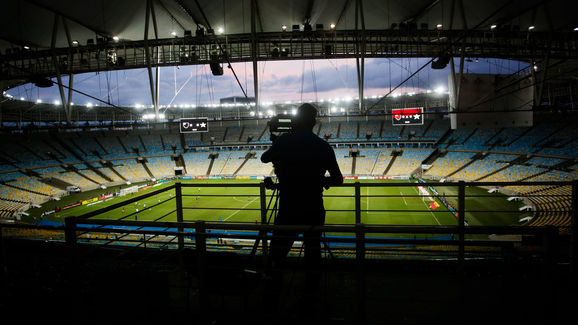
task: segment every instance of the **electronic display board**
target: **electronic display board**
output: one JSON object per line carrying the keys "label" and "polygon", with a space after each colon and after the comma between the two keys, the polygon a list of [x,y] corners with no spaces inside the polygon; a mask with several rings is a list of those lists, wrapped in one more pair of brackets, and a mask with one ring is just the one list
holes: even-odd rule
{"label": "electronic display board", "polygon": [[180,132],[183,133],[207,132],[208,132],[208,118],[204,117],[206,118],[181,118],[180,121]]}
{"label": "electronic display board", "polygon": [[424,120],[423,119],[423,108],[418,108],[396,109],[392,109],[392,125],[423,125]]}

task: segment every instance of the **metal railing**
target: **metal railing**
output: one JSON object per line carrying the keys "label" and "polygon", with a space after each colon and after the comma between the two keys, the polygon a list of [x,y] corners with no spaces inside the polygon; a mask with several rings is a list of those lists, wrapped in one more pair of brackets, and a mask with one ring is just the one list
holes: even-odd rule
{"label": "metal railing", "polygon": [[[550,226],[474,226],[466,224],[466,213],[522,213],[517,211],[504,211],[488,209],[466,209],[466,198],[492,197],[492,195],[466,195],[466,189],[471,186],[497,187],[510,186],[571,186],[572,192],[567,199],[571,204],[571,209],[550,211],[566,213],[570,223],[569,232],[572,247],[570,259],[574,259],[575,244],[574,237],[575,230],[576,182],[522,182],[518,183],[490,182],[425,183],[349,183],[339,187],[353,189],[353,195],[325,195],[325,198],[349,198],[354,200],[353,209],[326,209],[327,213],[351,213],[353,222],[343,225],[326,224],[322,227],[269,225],[267,201],[271,199],[263,183],[203,184],[182,184],[178,182],[165,188],[141,195],[77,217],[67,217],[65,223],[65,236],[67,244],[74,246],[80,242],[123,243],[135,243],[139,246],[172,247],[176,248],[193,247],[209,247],[218,250],[238,240],[243,242],[235,247],[252,246],[251,241],[260,241],[259,252],[267,255],[267,244],[277,230],[317,230],[332,234],[342,234],[324,238],[326,245],[333,245],[336,250],[348,251],[357,259],[366,257],[357,255],[366,251],[367,245],[372,246],[371,251],[379,254],[380,250],[389,245],[412,247],[445,247],[448,256],[462,261],[474,253],[465,251],[469,247],[490,247],[499,248],[512,245],[512,241],[497,239],[490,240],[480,235],[503,235],[532,236],[542,243],[540,250],[544,253],[552,251],[550,246],[559,235],[559,228]],[[362,195],[362,188],[391,187],[414,187],[416,186],[457,188],[457,195],[445,195],[445,200],[453,200],[456,204],[453,212],[447,209],[434,210],[370,209],[362,209],[362,198],[421,197],[426,195]],[[368,212],[377,212],[385,214],[419,212],[436,214],[453,213],[456,217],[456,225],[421,226],[403,225],[369,225],[363,223],[362,215]],[[150,221],[138,221],[130,220],[136,212],[112,219],[97,218],[109,214],[120,207],[169,191],[176,194],[149,207],[153,209],[158,205],[175,200],[174,208]],[[191,210],[240,211],[250,211],[259,216],[260,222],[210,222],[193,218],[184,218],[184,213]],[[190,196],[209,197],[254,197],[260,207],[190,206],[185,205],[182,199]],[[194,188],[247,188],[258,189],[258,194],[186,194],[183,190]],[[87,238],[90,233],[111,234],[122,234],[121,237]],[[176,221],[167,221],[168,217],[176,215]],[[532,194],[522,194],[517,197],[531,197]],[[537,197],[549,197],[543,194],[533,194]],[[552,193],[552,197],[567,197]],[[411,252],[419,255],[419,250]]]}
{"label": "metal railing", "polygon": [[[569,261],[575,265],[576,243],[574,239],[576,223],[577,182],[461,182],[452,183],[365,183],[357,182],[344,184],[338,187],[352,189],[352,194],[327,194],[326,199],[354,199],[353,209],[327,209],[327,214],[336,213],[351,214],[351,222],[347,224],[327,224],[323,226],[283,226],[270,224],[270,194],[263,183],[229,183],[225,184],[199,183],[190,184],[177,182],[164,188],[139,195],[86,214],[66,218],[64,227],[52,227],[16,224],[0,224],[1,228],[30,229],[64,231],[64,240],[71,247],[84,243],[104,245],[118,244],[144,247],[181,248],[190,247],[197,249],[218,251],[230,249],[268,255],[268,242],[275,237],[275,232],[282,230],[303,231],[308,230],[321,231],[329,235],[322,238],[326,247],[339,254],[361,260],[371,257],[387,257],[406,254],[421,257],[434,256],[455,259],[461,262],[470,257],[500,257],[502,250],[518,246],[529,248],[546,260]],[[474,199],[493,195],[466,195],[466,189],[471,186],[491,188],[509,186],[536,186],[547,188],[564,186],[571,188],[570,194],[545,194],[540,192],[516,195],[517,197],[556,198],[566,199],[569,209],[555,208],[545,212],[561,212],[568,218],[566,231],[570,239],[569,256],[560,256],[558,246],[561,228],[550,226],[476,226],[466,224],[466,213],[521,213],[514,211],[504,211],[488,209],[467,209],[467,199]],[[377,209],[362,208],[362,198],[420,198],[427,195],[414,195],[368,194],[367,189],[382,187],[413,187],[417,185],[436,188],[453,188],[457,194],[447,194],[442,199],[456,203],[454,209],[420,210],[391,208]],[[428,225],[424,226],[364,224],[362,216],[369,212],[377,212],[386,215],[416,212],[439,214],[453,213],[456,217],[456,225]],[[131,220],[138,212],[119,216],[115,210],[141,200],[171,192],[169,197],[147,207],[151,209],[174,202],[173,206],[151,220]],[[210,222],[193,217],[184,219],[186,211],[219,210],[249,211],[258,215],[258,222]],[[183,199],[191,196],[208,197],[254,197],[249,203],[258,202],[259,207],[244,207],[187,206]],[[188,188],[204,188],[254,189],[259,191],[243,194],[225,194],[187,193]],[[517,235],[517,241],[505,237],[489,239],[489,235]]]}

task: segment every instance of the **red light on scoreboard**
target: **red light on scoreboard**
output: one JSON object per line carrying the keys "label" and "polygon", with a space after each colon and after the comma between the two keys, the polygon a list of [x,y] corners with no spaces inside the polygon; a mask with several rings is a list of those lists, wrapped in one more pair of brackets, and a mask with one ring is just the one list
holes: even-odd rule
{"label": "red light on scoreboard", "polygon": [[410,108],[406,109],[392,109],[392,125],[423,125],[423,108]]}

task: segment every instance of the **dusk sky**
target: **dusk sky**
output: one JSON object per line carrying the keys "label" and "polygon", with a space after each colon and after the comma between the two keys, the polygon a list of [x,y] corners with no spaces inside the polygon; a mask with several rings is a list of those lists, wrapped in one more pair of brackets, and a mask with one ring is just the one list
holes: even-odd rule
{"label": "dusk sky", "polygon": [[[279,102],[313,101],[323,99],[353,97],[357,97],[357,79],[354,59],[328,59],[324,60],[292,61],[271,61],[259,63],[260,103]],[[224,76],[213,76],[208,65],[168,67],[161,68],[160,105],[177,105],[186,104],[195,105],[218,104],[221,97],[244,96],[230,69],[224,66]],[[147,69],[89,73],[75,76],[74,88],[116,105],[127,106],[143,105],[147,106],[152,104]],[[365,96],[382,96],[429,60],[425,58],[383,59],[366,59],[365,68]],[[445,70],[434,70],[428,66],[397,90],[396,93],[421,92],[442,87],[447,89],[449,71],[449,65]],[[490,59],[473,60],[466,62],[465,71],[471,73],[511,74],[527,66],[524,62]],[[23,98],[30,101],[41,100],[45,103],[60,102],[58,87],[39,88],[29,84],[6,91],[17,99]],[[254,97],[252,69],[252,62],[232,64],[234,69],[248,96]],[[76,104],[99,104],[95,100],[74,92],[72,101]],[[68,85],[68,77],[63,77],[64,84]],[[460,64],[456,58],[456,69]]]}

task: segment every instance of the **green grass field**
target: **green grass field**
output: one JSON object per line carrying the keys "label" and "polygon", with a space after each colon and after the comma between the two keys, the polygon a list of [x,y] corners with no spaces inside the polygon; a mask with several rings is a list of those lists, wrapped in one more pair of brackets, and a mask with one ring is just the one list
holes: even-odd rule
{"label": "green grass field", "polygon": [[[419,195],[417,187],[361,187],[361,222],[367,224],[394,225],[457,225],[457,219],[440,202],[440,208],[434,211],[428,207],[429,201],[409,195]],[[260,222],[260,210],[243,210],[244,209],[260,209],[259,188],[221,187],[183,187],[184,221],[199,220],[229,222]],[[485,195],[489,197],[472,197],[466,199],[466,210],[503,210],[513,212],[466,212],[466,222],[470,225],[518,225],[522,214],[518,211],[519,203],[507,201],[504,195],[491,196],[482,188],[467,188],[466,196],[476,195]],[[138,210],[137,220],[149,220],[176,221],[175,204],[175,200],[170,200],[151,208],[153,205],[175,196],[174,189],[139,201],[94,217],[100,219],[118,219],[135,220],[134,216],[126,217]],[[327,211],[326,224],[355,224],[353,187],[336,187],[324,192],[324,200]],[[171,182],[151,189],[90,206],[82,206],[69,209],[47,216],[50,220],[62,222],[66,216],[79,216],[90,211],[101,209],[105,206],[123,201],[174,184]],[[102,194],[104,190],[95,190],[64,197],[60,201],[47,203],[40,208],[29,210],[30,215],[25,221],[33,222],[39,220],[42,212],[53,209],[55,204],[63,206]],[[214,183],[218,184],[235,183],[257,183],[257,180],[182,180],[187,184]],[[436,187],[439,193],[444,193],[449,196],[456,195],[458,188]],[[394,186],[395,181],[362,181],[362,183],[386,183]],[[371,197],[375,195],[398,195],[402,197]],[[448,198],[449,202],[457,206],[457,198]],[[396,212],[379,212],[370,210],[400,210]],[[232,195],[227,197],[203,196],[204,195]],[[329,210],[350,210],[350,212],[338,212]],[[202,208],[222,208],[226,210],[206,209]],[[119,190],[116,186],[106,191]],[[330,197],[336,194],[343,197]],[[266,191],[269,196],[272,191]]]}

